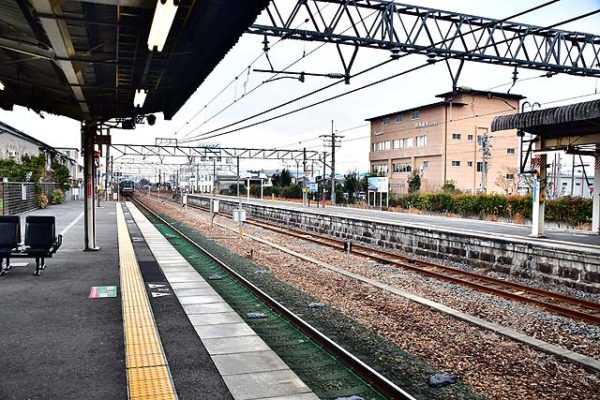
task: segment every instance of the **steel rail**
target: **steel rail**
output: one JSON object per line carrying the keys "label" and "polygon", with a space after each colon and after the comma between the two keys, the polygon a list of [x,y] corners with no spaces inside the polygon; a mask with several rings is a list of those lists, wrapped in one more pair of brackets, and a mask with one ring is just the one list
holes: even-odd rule
{"label": "steel rail", "polygon": [[149,208],[137,199],[133,198],[131,200],[163,223],[216,263],[225,271],[272,309],[301,332],[338,359],[347,367],[367,382],[383,395],[390,399],[397,399],[416,400],[415,398],[379,373],[309,324],[241,275],[177,228]]}
{"label": "steel rail", "polygon": [[[600,304],[516,283],[442,265],[423,261],[359,245],[353,244],[352,253],[411,270],[412,271],[432,277],[445,280],[492,294],[526,303],[531,303],[546,309],[568,317],[585,321],[593,324],[600,325]],[[312,234],[293,232],[290,228],[282,229],[273,229],[272,225],[254,221],[245,221],[251,224],[323,245],[335,248],[343,251],[343,240],[328,238]],[[597,314],[576,310],[524,295],[518,292],[524,292],[557,301],[568,303],[591,311]],[[485,282],[486,284],[461,278],[455,275],[463,275],[475,280]],[[428,268],[440,269],[444,272],[433,271]],[[516,292],[507,291],[506,288],[520,291]],[[495,287],[489,285],[495,285],[501,288]],[[307,235],[311,235],[310,239]]]}
{"label": "steel rail", "polygon": [[[478,290],[521,302],[534,304],[542,308],[567,317],[592,323],[600,326],[600,304],[566,295],[492,277],[439,264],[423,261],[417,259],[359,245],[353,243],[351,253],[374,259],[381,262],[410,270],[431,277],[448,281]],[[344,240],[327,237],[287,227],[285,229],[272,223],[254,220],[247,220],[246,223],[274,231],[286,235],[309,241],[314,243],[328,246],[343,251]],[[578,310],[527,296],[523,292],[549,300],[566,303],[586,310],[584,311]],[[188,204],[191,207],[206,210],[206,207]],[[461,275],[480,282],[472,281],[456,276]],[[431,269],[442,270],[436,271]]]}

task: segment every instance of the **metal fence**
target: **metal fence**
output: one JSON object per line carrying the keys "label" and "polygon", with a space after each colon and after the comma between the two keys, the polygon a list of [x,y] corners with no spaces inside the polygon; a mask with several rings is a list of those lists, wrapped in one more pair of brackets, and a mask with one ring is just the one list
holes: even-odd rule
{"label": "metal fence", "polygon": [[36,189],[36,184],[28,182],[27,183],[13,182],[0,182],[0,214],[5,215],[13,215],[25,212],[39,208],[39,202],[38,197],[41,192],[46,193],[49,199],[51,198],[50,194],[53,189],[61,187],[59,184],[51,183],[45,183],[37,184],[39,192]]}

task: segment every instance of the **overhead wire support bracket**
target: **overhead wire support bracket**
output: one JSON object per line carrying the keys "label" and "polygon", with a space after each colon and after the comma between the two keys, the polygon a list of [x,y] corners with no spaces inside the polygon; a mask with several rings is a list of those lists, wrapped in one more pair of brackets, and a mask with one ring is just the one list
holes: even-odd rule
{"label": "overhead wire support bracket", "polygon": [[[317,73],[303,72],[305,71],[300,72],[279,70],[254,69],[253,68],[253,72],[264,73],[272,73],[282,75],[297,75],[299,80],[304,83],[306,75],[307,76],[320,77],[324,77],[334,79],[343,79],[345,74],[337,73]],[[274,80],[268,80],[265,82],[269,82]]]}

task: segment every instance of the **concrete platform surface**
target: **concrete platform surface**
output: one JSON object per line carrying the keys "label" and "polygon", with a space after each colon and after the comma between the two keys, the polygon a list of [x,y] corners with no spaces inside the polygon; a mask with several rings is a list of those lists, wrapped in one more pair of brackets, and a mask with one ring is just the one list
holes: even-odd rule
{"label": "concrete platform surface", "polygon": [[17,263],[31,261],[27,267],[15,267],[0,279],[0,399],[127,399],[127,383],[125,377],[124,344],[120,298],[89,299],[91,286],[119,285],[118,250],[114,206],[98,209],[98,241],[102,247],[101,252],[83,252],[83,202],[73,201],[65,204],[31,212],[25,215],[54,215],[57,219],[57,232],[64,235],[62,247],[54,257],[46,260],[47,268],[38,276],[33,276],[35,260],[17,259]]}

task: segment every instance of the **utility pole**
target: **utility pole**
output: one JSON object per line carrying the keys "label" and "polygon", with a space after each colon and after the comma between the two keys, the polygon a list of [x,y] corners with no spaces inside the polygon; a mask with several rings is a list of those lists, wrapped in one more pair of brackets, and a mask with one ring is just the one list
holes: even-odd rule
{"label": "utility pole", "polygon": [[213,157],[213,167],[212,182],[211,189],[210,210],[210,223],[211,229],[214,225],[214,205],[215,207],[214,200],[215,193],[216,167],[216,158]]}
{"label": "utility pole", "polygon": [[331,147],[331,204],[333,207],[336,203],[335,184],[335,148],[341,146],[341,139],[345,136],[336,135],[334,129],[334,122],[332,119],[331,124],[331,135],[321,135],[320,137],[323,139],[325,147]]}
{"label": "utility pole", "polygon": [[[302,160],[303,168],[303,185],[302,189],[303,199],[303,205],[305,208],[308,204],[308,191],[307,187],[306,166],[306,148],[303,148],[303,162]],[[298,171],[296,175],[297,177],[298,175]],[[298,163],[298,160],[295,161]]]}
{"label": "utility pole", "polygon": [[481,138],[482,162],[481,174],[481,178],[480,193],[487,193],[487,180],[488,164],[488,160],[491,156],[491,147],[489,142],[489,138],[486,131]]}

